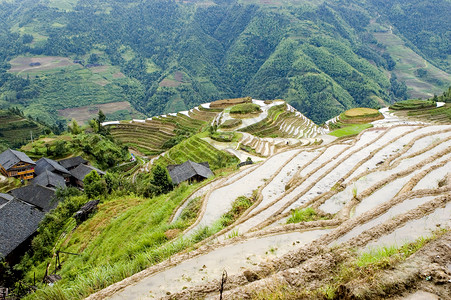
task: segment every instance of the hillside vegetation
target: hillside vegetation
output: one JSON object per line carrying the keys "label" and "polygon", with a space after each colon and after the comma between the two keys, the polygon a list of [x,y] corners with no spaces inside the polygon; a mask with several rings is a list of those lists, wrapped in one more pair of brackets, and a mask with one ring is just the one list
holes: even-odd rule
{"label": "hillside vegetation", "polygon": [[0,110],[0,152],[2,152],[8,148],[17,148],[24,144],[28,143],[34,137],[36,140],[41,135],[50,133],[51,129],[47,126],[36,121],[23,116],[22,112],[14,109],[8,110]]}
{"label": "hillside vegetation", "polygon": [[[316,123],[321,123],[352,107],[378,107],[395,100],[406,99],[409,95],[429,97],[449,84],[449,36],[445,29],[450,20],[445,12],[451,10],[449,1],[439,0],[430,5],[424,0],[409,1],[399,0],[388,3],[377,1],[311,1],[307,2],[285,1],[270,4],[263,1],[217,1],[205,3],[200,1],[177,2],[164,0],[141,2],[132,0],[122,1],[83,0],[60,3],[54,1],[37,3],[31,0],[16,0],[0,2],[0,71],[0,107],[18,106],[27,114],[55,123],[69,116],[67,109],[96,109],[88,105],[127,102],[133,107],[111,107],[111,117],[130,118],[137,115],[136,110],[148,116],[185,110],[201,103],[219,99],[248,96],[258,99],[284,99]],[[404,59],[415,55],[412,61]]]}

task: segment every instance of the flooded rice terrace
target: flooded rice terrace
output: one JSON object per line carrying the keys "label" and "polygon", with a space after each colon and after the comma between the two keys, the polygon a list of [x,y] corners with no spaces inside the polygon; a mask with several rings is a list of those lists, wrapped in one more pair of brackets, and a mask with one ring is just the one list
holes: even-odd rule
{"label": "flooded rice terrace", "polygon": [[[402,120],[383,109],[386,119],[374,122],[374,127],[351,139],[340,139],[314,146],[299,148],[275,154],[260,163],[243,168],[233,175],[210,183],[193,194],[190,198],[201,197],[203,204],[197,223],[183,234],[187,237],[203,226],[210,226],[231,208],[233,201],[240,196],[258,195],[253,206],[227,228],[200,244],[195,251],[175,255],[167,262],[163,262],[93,295],[88,299],[152,299],[161,297],[181,299],[217,297],[219,281],[224,269],[229,275],[226,295],[230,298],[239,298],[249,290],[282,277],[290,283],[288,274],[307,267],[310,260],[324,261],[326,256],[314,255],[338,247],[367,251],[376,247],[405,244],[430,235],[439,228],[451,228],[451,125],[432,125]],[[292,211],[312,207],[324,219],[292,224],[286,224]],[[184,206],[175,213],[174,220],[179,216]],[[251,276],[254,272],[264,275]]]}

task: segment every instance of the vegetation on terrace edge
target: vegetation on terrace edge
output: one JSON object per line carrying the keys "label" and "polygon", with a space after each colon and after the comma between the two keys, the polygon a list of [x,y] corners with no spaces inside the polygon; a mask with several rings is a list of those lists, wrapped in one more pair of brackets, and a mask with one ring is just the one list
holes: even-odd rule
{"label": "vegetation on terrace edge", "polygon": [[449,86],[448,90],[445,90],[441,96],[434,95],[432,98],[424,100],[420,99],[413,99],[401,101],[399,101],[390,106],[389,108],[395,110],[416,110],[426,108],[431,108],[436,107],[436,103],[439,102],[451,103],[451,86]]}
{"label": "vegetation on terrace edge", "polygon": [[287,224],[293,223],[306,222],[314,221],[319,220],[326,220],[331,218],[331,216],[329,215],[319,215],[317,211],[310,207],[308,207],[304,209],[295,209],[291,211],[291,215],[290,216],[287,220]]}
{"label": "vegetation on terrace edge", "polygon": [[[276,282],[270,286],[265,286],[258,290],[254,290],[250,296],[254,300],[273,299],[336,299],[345,297],[343,287],[352,282],[361,285],[368,284],[374,290],[371,294],[375,295],[375,292],[385,295],[390,294],[390,289],[395,287],[381,285],[378,281],[378,275],[385,271],[391,270],[431,242],[448,233],[450,229],[441,229],[436,231],[432,235],[425,237],[420,237],[413,242],[404,244],[399,247],[395,246],[385,246],[371,249],[365,252],[359,253],[356,251],[338,248],[332,248],[326,251],[335,262],[329,267],[333,268],[327,271],[329,279],[325,279],[324,276],[318,275],[323,279],[320,286],[313,289],[292,287],[281,283]],[[407,285],[413,282],[406,282]],[[406,279],[411,281],[411,278]]]}
{"label": "vegetation on terrace edge", "polygon": [[434,101],[430,100],[417,100],[413,99],[411,100],[406,100],[394,103],[394,104],[389,107],[390,109],[397,110],[411,110],[416,109],[429,108],[436,107],[436,103]]}
{"label": "vegetation on terrace edge", "polygon": [[[449,123],[451,120],[451,85],[442,95],[438,96],[434,95],[435,96],[431,98],[426,100],[412,99],[414,100],[403,101],[397,102],[389,108],[394,109],[397,113],[411,117],[418,120],[428,121],[440,123]],[[436,107],[437,102],[445,102],[444,106]]]}

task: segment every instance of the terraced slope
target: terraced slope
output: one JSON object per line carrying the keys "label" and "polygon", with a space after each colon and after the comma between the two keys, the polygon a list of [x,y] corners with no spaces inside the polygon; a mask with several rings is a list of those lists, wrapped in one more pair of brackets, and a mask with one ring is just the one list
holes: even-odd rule
{"label": "terraced slope", "polygon": [[146,155],[154,156],[164,152],[175,144],[171,139],[175,139],[178,136],[188,136],[196,133],[212,119],[218,113],[211,112],[207,109],[203,111],[197,108],[187,112],[183,112],[176,114],[165,115],[151,118],[144,120],[138,120],[115,122],[106,122],[104,125],[108,127],[113,136],[130,147]]}
{"label": "terraced slope", "polygon": [[[355,138],[337,140],[328,144],[290,150],[276,154],[264,162],[244,169],[227,178],[210,183],[202,191],[203,206],[197,222],[184,232],[186,236],[213,224],[230,210],[233,201],[239,196],[257,195],[257,199],[251,207],[232,224],[200,244],[193,251],[175,255],[169,260],[148,269],[93,295],[88,299],[112,299],[153,297],[167,299],[215,298],[219,296],[219,282],[224,269],[229,275],[223,289],[226,299],[265,299],[272,295],[315,298],[322,299],[327,296],[377,298],[386,295],[407,295],[413,290],[425,290],[448,300],[451,290],[447,281],[451,279],[449,264],[451,257],[449,249],[451,218],[451,125],[435,125],[402,120],[382,110],[386,118],[373,122],[374,127],[364,131]],[[382,264],[354,276],[340,277],[342,264],[353,261],[359,254],[375,247],[403,245],[438,230],[441,236],[412,256],[413,250],[408,255],[389,257],[387,269]],[[319,218],[310,221],[286,224],[293,211],[311,207]]]}
{"label": "terraced slope", "polygon": [[38,137],[45,132],[46,127],[34,121],[28,119],[19,114],[12,111],[0,110],[0,151],[4,150],[11,147],[19,147],[24,144],[30,141],[31,136]]}
{"label": "terraced slope", "polygon": [[233,164],[238,163],[238,159],[235,157],[223,151],[218,150],[197,136],[193,136],[178,144],[166,152],[152,163],[161,164],[165,166],[172,164],[180,164],[189,160],[197,162],[203,162],[207,161],[213,170]]}
{"label": "terraced slope", "polygon": [[413,110],[409,111],[400,111],[396,112],[396,114],[403,117],[407,117],[412,120],[425,120],[429,122],[441,124],[446,124],[451,122],[451,104],[446,102],[443,106],[426,109]]}
{"label": "terraced slope", "polygon": [[256,123],[241,129],[239,131],[247,132],[257,137],[267,137],[271,136],[276,137],[305,138],[309,138],[317,136],[319,134],[323,134],[324,132],[310,120],[297,111],[291,106],[285,103],[283,103],[270,108],[266,117],[262,120]]}
{"label": "terraced slope", "polygon": [[[248,99],[262,108],[262,113],[248,116],[239,116],[241,126],[228,129],[224,129],[220,125],[229,120],[236,120],[229,114],[230,109],[218,108],[217,102],[224,108],[235,103],[221,104],[226,101],[239,100],[241,99],[222,100],[211,103],[203,104],[193,109],[175,114],[164,115],[143,120],[122,121],[108,122],[104,123],[110,130],[114,137],[136,150],[146,155],[155,156],[164,152],[185,138],[197,133],[208,124],[219,126],[220,130],[245,132],[240,142],[240,146],[244,145],[260,156],[267,157],[287,147],[298,145],[309,145],[322,142],[318,136],[325,133],[325,129],[321,128],[282,100],[270,101]],[[240,147],[238,147],[233,151],[239,151]]]}

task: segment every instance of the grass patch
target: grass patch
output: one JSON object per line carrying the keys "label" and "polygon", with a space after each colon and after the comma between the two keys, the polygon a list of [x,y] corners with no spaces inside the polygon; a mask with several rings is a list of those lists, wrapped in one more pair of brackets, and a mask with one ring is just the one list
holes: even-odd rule
{"label": "grass patch", "polygon": [[234,132],[216,132],[212,134],[211,133],[210,138],[216,141],[223,142],[230,142],[234,141],[236,142],[238,141],[237,134]]}
{"label": "grass patch", "polygon": [[417,110],[412,110],[407,112],[408,117],[414,117],[423,120],[427,120],[431,121],[448,123],[451,122],[451,105],[447,103],[446,105],[442,107],[436,108]]}
{"label": "grass patch", "polygon": [[[133,196],[114,197],[100,205],[97,213],[87,221],[80,225],[72,234],[62,235],[63,239],[57,242],[58,249],[74,253],[79,253],[79,256],[61,255],[62,267],[58,274],[62,276],[62,280],[52,287],[41,285],[37,292],[28,296],[29,299],[80,299],[115,282],[132,275],[175,254],[193,245],[205,236],[205,232],[200,232],[192,239],[177,239],[169,241],[167,234],[170,230],[182,230],[190,226],[197,216],[199,204],[197,200],[189,204],[176,223],[169,224],[168,220],[173,211],[197,186],[183,184],[170,193],[149,199]],[[37,279],[43,277],[48,260],[31,268],[26,277],[28,282],[32,282],[34,271]],[[71,217],[66,223],[70,223],[66,233],[70,233],[75,225]],[[50,269],[54,270],[54,265],[50,265]]]}
{"label": "grass patch", "polygon": [[319,220],[323,220],[330,219],[330,216],[322,216],[317,213],[316,210],[310,207],[306,207],[308,208],[298,210],[298,209],[293,210],[291,211],[291,215],[287,220],[287,224],[293,223],[306,222]]}
{"label": "grass patch", "polygon": [[193,199],[188,203],[188,204],[182,211],[177,221],[181,220],[182,222],[186,222],[190,225],[193,225],[192,224],[197,217],[198,214],[202,205],[201,197],[197,197]]}
{"label": "grass patch", "polygon": [[231,210],[222,216],[220,220],[223,227],[224,228],[228,226],[234,222],[240,215],[250,207],[251,207],[255,199],[251,199],[244,196],[240,196],[233,202]]}
{"label": "grass patch", "polygon": [[248,114],[257,113],[261,112],[261,109],[259,105],[252,103],[245,103],[241,104],[238,104],[234,106],[230,109],[230,113],[233,114]]}
{"label": "grass patch", "polygon": [[342,137],[356,135],[360,133],[362,131],[369,128],[373,127],[373,125],[369,124],[352,124],[352,125],[341,128],[331,132],[329,134],[336,137]]}
{"label": "grass patch", "polygon": [[373,281],[376,273],[380,271],[392,268],[409,257],[430,242],[445,234],[448,230],[443,229],[435,232],[430,237],[419,237],[416,241],[397,247],[397,245],[377,247],[365,252],[361,253],[356,257],[341,264],[338,268],[337,273],[333,280],[329,285],[329,289],[327,294],[322,294],[328,299],[333,299],[337,294],[339,287],[351,281],[356,280]]}

